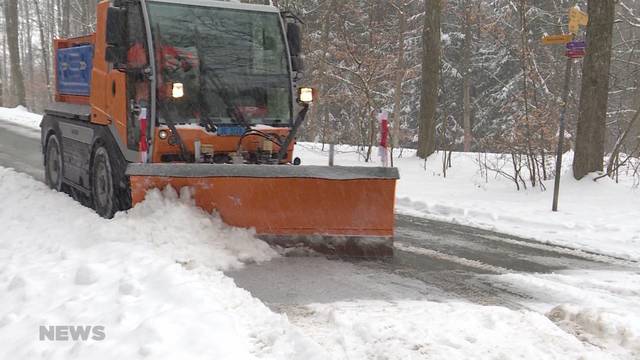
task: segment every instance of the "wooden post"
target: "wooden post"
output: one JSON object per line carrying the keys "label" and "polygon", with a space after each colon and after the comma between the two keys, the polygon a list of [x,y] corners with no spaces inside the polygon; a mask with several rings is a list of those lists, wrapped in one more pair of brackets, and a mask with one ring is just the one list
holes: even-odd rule
{"label": "wooden post", "polygon": [[566,62],[565,79],[562,102],[563,101],[559,127],[558,144],[556,164],[556,171],[553,204],[553,211],[558,212],[559,195],[562,166],[564,147],[565,127],[566,129],[565,121],[568,104],[568,99],[573,63],[573,59],[568,57]]}

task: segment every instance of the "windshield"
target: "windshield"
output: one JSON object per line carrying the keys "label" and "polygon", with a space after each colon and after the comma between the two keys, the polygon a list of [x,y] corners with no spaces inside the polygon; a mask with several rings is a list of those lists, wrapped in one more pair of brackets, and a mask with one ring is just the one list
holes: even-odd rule
{"label": "windshield", "polygon": [[292,117],[292,96],[285,41],[278,13],[266,13],[242,10],[161,3],[148,3],[155,47],[158,77],[158,106],[161,123],[168,117],[175,123],[203,123],[250,125],[288,125]]}

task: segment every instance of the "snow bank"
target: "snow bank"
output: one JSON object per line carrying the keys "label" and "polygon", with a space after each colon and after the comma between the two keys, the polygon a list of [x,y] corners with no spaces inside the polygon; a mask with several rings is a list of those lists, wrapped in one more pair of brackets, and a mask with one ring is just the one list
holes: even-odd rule
{"label": "snow bank", "polygon": [[[181,197],[170,191],[152,193],[147,201],[126,214],[120,214],[112,221],[102,219],[63,194],[55,193],[25,175],[0,168],[0,336],[0,359],[143,359],[241,359],[264,358],[293,359],[325,359],[321,349],[289,324],[286,318],[275,314],[228,278],[219,270],[241,266],[245,262],[268,260],[277,255],[266,244],[253,238],[251,232],[225,227],[220,220],[192,207],[186,193]],[[105,326],[105,341],[69,342],[39,341],[40,326]]]}
{"label": "snow bank", "polygon": [[[420,216],[503,232],[532,239],[636,260],[640,258],[640,190],[633,188],[633,179],[622,176],[620,185],[606,178],[594,183],[592,177],[577,182],[571,175],[571,157],[565,158],[565,171],[562,181],[559,213],[551,212],[553,181],[545,182],[548,192],[537,189],[517,191],[513,183],[505,179],[490,174],[489,180],[479,174],[478,154],[453,153],[453,166],[444,178],[442,170],[442,155],[434,155],[426,161],[417,158],[414,151],[405,150],[402,158],[395,160],[402,176],[397,189],[397,211],[413,215]],[[296,154],[307,164],[327,165],[328,161],[328,145],[323,152],[319,144],[300,143]],[[374,163],[366,164],[352,146],[339,146],[335,165],[379,166],[378,160],[374,157]],[[495,156],[489,155],[489,161],[495,161]]]}
{"label": "snow bank", "polygon": [[629,314],[611,312],[606,309],[592,308],[586,308],[564,304],[553,309],[546,315],[561,328],[570,334],[585,342],[609,349],[621,348],[629,351],[630,354],[635,357],[640,357],[640,334],[637,323],[631,323],[628,319]]}
{"label": "snow bank", "polygon": [[309,306],[310,316],[300,326],[314,337],[338,359],[448,359],[598,359],[610,357],[598,348],[582,342],[575,337],[561,330],[541,314],[529,311],[514,311],[500,307],[488,307],[463,303],[442,303],[411,301],[395,302],[367,302],[320,304]]}
{"label": "snow bank", "polygon": [[506,287],[506,291],[530,296],[536,299],[544,299],[544,303],[527,304],[541,313],[546,313],[547,317],[568,333],[583,341],[608,350],[609,352],[624,355],[631,358],[640,358],[640,274],[636,271],[580,270],[582,271],[564,271],[552,274],[509,274],[490,277],[490,281],[500,287]]}
{"label": "snow bank", "polygon": [[39,129],[40,124],[42,120],[42,115],[36,114],[29,112],[25,107],[19,106],[15,108],[6,108],[0,107],[0,119],[4,121],[19,125],[30,128],[34,128]]}

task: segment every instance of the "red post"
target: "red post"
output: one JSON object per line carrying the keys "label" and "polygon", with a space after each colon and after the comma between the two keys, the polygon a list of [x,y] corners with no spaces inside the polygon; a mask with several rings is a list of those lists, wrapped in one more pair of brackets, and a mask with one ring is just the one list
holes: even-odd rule
{"label": "red post", "polygon": [[389,144],[389,127],[388,112],[381,112],[378,117],[380,122],[380,137],[379,154],[381,158],[382,165],[385,167],[389,167],[389,154],[388,150]]}

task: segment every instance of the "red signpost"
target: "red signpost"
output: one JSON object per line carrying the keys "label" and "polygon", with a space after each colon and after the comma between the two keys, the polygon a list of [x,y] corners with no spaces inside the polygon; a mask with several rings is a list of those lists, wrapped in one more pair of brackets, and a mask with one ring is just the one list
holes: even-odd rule
{"label": "red signpost", "polygon": [[585,50],[567,50],[566,55],[568,58],[575,59],[582,58],[587,55]]}
{"label": "red signpost", "polygon": [[565,122],[572,69],[574,59],[580,59],[586,57],[586,47],[587,45],[585,41],[575,41],[574,36],[578,33],[580,26],[587,26],[588,22],[588,15],[575,7],[570,10],[570,20],[569,29],[571,34],[569,38],[564,34],[547,36],[543,37],[542,42],[546,45],[556,45],[565,44],[566,50],[565,55],[567,59],[566,62],[564,88],[562,99],[562,110],[560,115],[556,168],[553,204],[553,211],[558,212],[559,194],[564,148],[565,129],[566,127]]}

